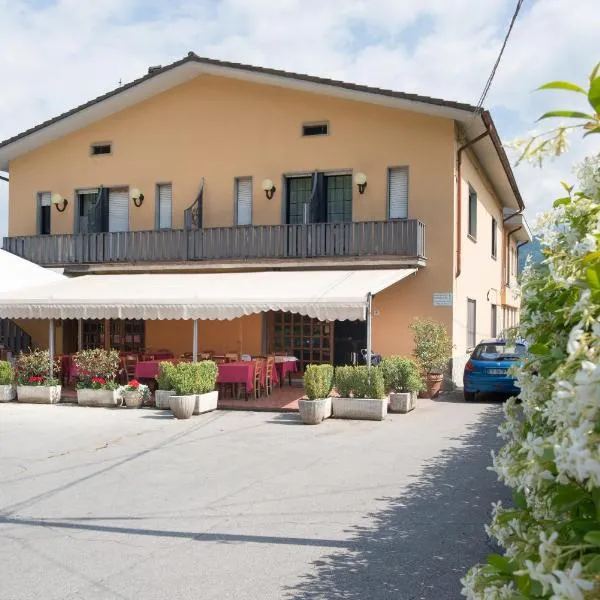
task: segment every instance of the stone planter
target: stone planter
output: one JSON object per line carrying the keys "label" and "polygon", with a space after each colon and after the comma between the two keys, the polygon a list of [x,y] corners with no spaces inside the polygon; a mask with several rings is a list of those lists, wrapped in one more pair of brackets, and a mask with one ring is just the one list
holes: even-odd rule
{"label": "stone planter", "polygon": [[298,403],[300,416],[303,423],[311,425],[320,423],[325,419],[331,417],[332,409],[332,400],[328,396],[328,398],[313,400],[299,400]]}
{"label": "stone planter", "polygon": [[143,404],[143,397],[140,391],[124,391],[123,394],[123,399],[127,408],[132,408],[136,409],[140,408]]}
{"label": "stone planter", "polygon": [[77,401],[80,406],[105,407],[116,407],[121,405],[122,401],[116,390],[82,388],[77,390]]}
{"label": "stone planter", "polygon": [[388,402],[387,398],[383,399],[340,398],[333,397],[332,400],[332,406],[333,416],[336,418],[361,419],[368,420],[383,420],[387,413],[387,406]]}
{"label": "stone planter", "polygon": [[407,413],[416,408],[416,392],[397,392],[395,393],[390,393],[389,400],[389,408],[390,412]]}
{"label": "stone planter", "polygon": [[61,385],[47,386],[28,386],[17,386],[17,398],[19,402],[31,403],[54,404],[60,402],[61,396]]}
{"label": "stone planter", "polygon": [[16,399],[16,389],[14,385],[0,385],[0,402],[9,402]]}
{"label": "stone planter", "polygon": [[156,390],[154,398],[155,400],[155,405],[157,409],[170,409],[170,396],[174,395],[176,391],[170,390]]}
{"label": "stone planter", "polygon": [[179,419],[189,419],[193,415],[196,403],[196,395],[192,395],[180,396],[174,395],[169,397],[170,408],[174,416]]}
{"label": "stone planter", "polygon": [[194,409],[193,414],[198,415],[203,413],[212,411],[217,409],[218,399],[218,391],[215,391],[210,392],[196,395],[196,400]]}

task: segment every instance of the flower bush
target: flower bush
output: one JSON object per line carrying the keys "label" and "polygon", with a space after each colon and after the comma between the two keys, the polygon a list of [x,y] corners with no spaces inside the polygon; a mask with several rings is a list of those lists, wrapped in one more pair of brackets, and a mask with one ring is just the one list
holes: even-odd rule
{"label": "flower bush", "polygon": [[422,391],[425,387],[417,365],[412,359],[393,355],[384,358],[381,363],[381,367],[384,379],[386,393],[395,392],[417,392]]}
{"label": "flower bush", "polygon": [[334,370],[333,366],[328,364],[316,365],[307,365],[304,376],[304,389],[309,400],[315,400],[327,398],[332,390]]}
{"label": "flower bush", "polygon": [[[568,195],[554,202],[554,209],[539,219],[537,230],[544,250],[545,260],[540,268],[526,267],[523,279],[522,313],[520,333],[529,343],[530,355],[516,373],[520,389],[520,404],[513,398],[505,404],[506,421],[500,426],[500,434],[506,443],[493,459],[493,468],[500,480],[513,488],[514,506],[493,505],[492,520],[486,530],[504,549],[504,555],[492,554],[487,564],[474,567],[463,579],[463,594],[469,599],[508,599],[527,598],[589,600],[600,598],[600,154],[586,160],[579,171],[579,190],[564,185]],[[590,100],[600,114],[600,76],[590,83]]]}
{"label": "flower bush", "polygon": [[53,372],[54,376],[50,378],[50,356],[48,350],[36,349],[21,353],[16,357],[15,372],[18,385],[25,386],[45,386],[58,385],[59,381],[55,376],[60,373],[60,363],[55,360],[53,366]]}
{"label": "flower bush", "polygon": [[100,348],[94,348],[96,349],[82,350],[76,353],[73,357],[74,364],[77,368],[77,388],[82,389],[104,389],[113,390],[117,388],[116,378],[120,364],[120,360],[118,351],[113,349],[107,350]]}
{"label": "flower bush", "polygon": [[128,384],[118,387],[118,393],[119,397],[123,397],[124,393],[133,393],[137,392],[141,395],[144,401],[149,400],[151,394],[149,386],[142,384],[137,380],[133,379],[128,382]]}
{"label": "flower bush", "polygon": [[0,385],[12,385],[14,381],[14,372],[11,363],[7,361],[0,361]]}

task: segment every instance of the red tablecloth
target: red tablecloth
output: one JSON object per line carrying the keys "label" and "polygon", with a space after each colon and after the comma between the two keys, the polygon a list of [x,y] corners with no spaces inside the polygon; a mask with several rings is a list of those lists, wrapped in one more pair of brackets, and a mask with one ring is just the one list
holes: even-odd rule
{"label": "red tablecloth", "polygon": [[287,360],[289,361],[277,362],[275,363],[276,371],[277,372],[279,381],[283,384],[287,375],[291,373],[297,372],[298,369],[296,360]]}
{"label": "red tablecloth", "polygon": [[253,378],[254,374],[254,362],[236,361],[238,362],[225,363],[218,365],[219,372],[217,382],[221,384],[225,383],[236,384],[245,384],[248,393],[252,391],[254,386]]}
{"label": "red tablecloth", "polygon": [[151,361],[141,361],[136,364],[135,373],[136,379],[153,379],[158,376],[159,369],[159,365],[161,361],[157,360],[153,360]]}

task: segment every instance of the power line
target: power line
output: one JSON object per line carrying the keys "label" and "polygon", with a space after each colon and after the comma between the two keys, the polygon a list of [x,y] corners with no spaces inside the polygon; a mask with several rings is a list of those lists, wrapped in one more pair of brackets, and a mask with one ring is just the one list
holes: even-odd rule
{"label": "power line", "polygon": [[514,13],[510,22],[509,27],[500,50],[499,54],[482,92],[476,108],[475,113],[479,113],[481,110],[486,97],[490,88],[505,49],[514,25],[524,0],[518,0]]}

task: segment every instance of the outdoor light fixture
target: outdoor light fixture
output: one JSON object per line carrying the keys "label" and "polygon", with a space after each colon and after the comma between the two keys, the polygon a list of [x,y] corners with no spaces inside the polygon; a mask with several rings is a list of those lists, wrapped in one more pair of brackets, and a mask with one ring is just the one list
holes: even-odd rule
{"label": "outdoor light fixture", "polygon": [[367,176],[362,172],[357,172],[354,177],[354,182],[357,186],[360,194],[363,194],[367,186]]}
{"label": "outdoor light fixture", "polygon": [[133,202],[136,207],[140,207],[142,204],[144,200],[144,195],[140,190],[136,188],[132,188],[130,192],[130,195]]}
{"label": "outdoor light fixture", "polygon": [[62,197],[61,193],[53,193],[51,196],[51,203],[55,205],[56,209],[60,212],[64,212],[68,204],[68,200]]}
{"label": "outdoor light fixture", "polygon": [[276,188],[271,179],[265,179],[262,183],[262,188],[265,192],[267,199],[272,199],[274,194],[276,190]]}

